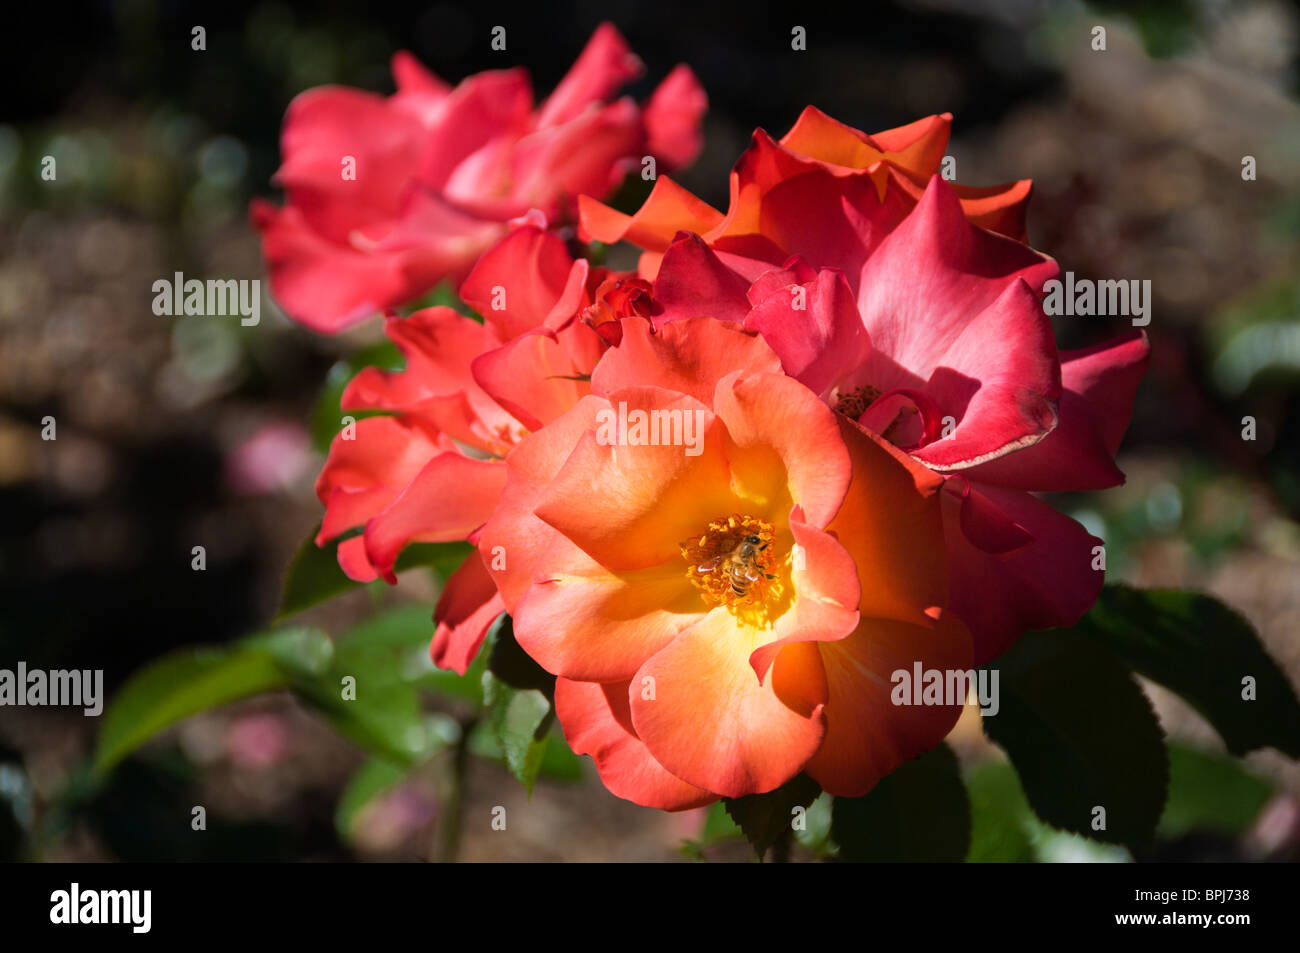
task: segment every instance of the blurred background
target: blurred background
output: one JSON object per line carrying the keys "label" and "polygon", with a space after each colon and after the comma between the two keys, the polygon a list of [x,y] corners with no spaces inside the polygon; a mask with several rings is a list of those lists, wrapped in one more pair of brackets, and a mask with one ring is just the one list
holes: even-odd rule
{"label": "blurred background", "polygon": [[[558,81],[601,19],[612,19],[647,65],[639,99],[678,61],[695,69],[710,96],[703,157],[680,181],[717,207],[726,207],[728,170],[758,125],[780,136],[809,102],[866,132],[952,111],[957,179],[973,186],[1033,177],[1029,241],[1081,277],[1151,279],[1153,359],[1120,460],[1129,483],[1111,492],[1056,501],[1105,539],[1111,580],[1204,589],[1239,609],[1300,684],[1300,72],[1300,16],[1277,0],[1063,3],[993,0],[874,3],[846,21],[805,6],[551,3],[526,6],[102,2],[14,28],[0,70],[0,668],[103,668],[108,697],[142,664],[182,645],[222,644],[264,627],[275,614],[287,566],[321,514],[311,489],[356,352],[383,341],[377,321],[337,339],[297,329],[265,299],[257,328],[227,318],[154,316],[152,283],[163,276],[263,278],[257,240],[246,219],[251,196],[272,195],[280,118],[295,93],[328,82],[390,93],[389,57],[404,48],[451,82],[481,69],[526,64],[540,97]],[[87,769],[98,721],[72,709],[0,708],[0,850],[7,859],[419,860],[437,855],[437,819],[448,807],[446,752],[403,774],[373,762],[287,693],[243,701],[187,720],[100,779]],[[602,790],[591,767],[556,750],[530,800],[489,748],[476,749],[460,799],[471,813],[504,804],[512,813],[510,837],[467,824],[459,857],[471,860],[604,860],[741,859],[749,850],[718,813],[668,816],[621,802]],[[1231,765],[1209,725],[1167,692],[1150,692],[1173,743],[1177,792],[1147,859],[1294,859],[1300,855],[1300,769],[1268,751]],[[952,741],[978,785],[1022,832],[1006,859],[1129,860],[1131,854],[1051,832],[1030,818],[1007,767],[967,716]],[[396,588],[375,584],[301,614],[335,636],[382,607],[424,619],[437,594],[437,573],[406,573]],[[1082,347],[1126,329],[1113,319],[1057,318],[1061,347]],[[209,837],[190,833],[193,804],[207,806]],[[492,53],[488,35],[495,24],[508,26],[508,52]],[[790,28],[807,27],[807,52],[790,50]],[[206,545],[207,570],[191,571],[191,546]],[[58,156],[57,180],[40,178],[44,155]],[[1093,26],[1106,26],[1107,50],[1091,49]],[[41,440],[43,417],[57,419],[57,441]],[[455,725],[455,700],[428,703]],[[206,28],[206,51],[191,50],[193,26]],[[1242,180],[1242,158],[1256,157],[1257,179]],[[1246,415],[1257,420],[1256,440],[1241,439]]]}

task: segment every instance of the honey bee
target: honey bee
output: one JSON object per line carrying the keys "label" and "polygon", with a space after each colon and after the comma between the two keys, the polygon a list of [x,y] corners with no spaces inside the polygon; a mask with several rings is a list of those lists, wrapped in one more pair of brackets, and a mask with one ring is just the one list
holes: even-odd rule
{"label": "honey bee", "polygon": [[731,550],[701,564],[697,568],[698,573],[710,573],[720,569],[724,572],[732,593],[738,598],[743,598],[748,595],[750,586],[759,579],[766,576],[758,565],[762,552],[769,546],[758,535],[748,534]]}

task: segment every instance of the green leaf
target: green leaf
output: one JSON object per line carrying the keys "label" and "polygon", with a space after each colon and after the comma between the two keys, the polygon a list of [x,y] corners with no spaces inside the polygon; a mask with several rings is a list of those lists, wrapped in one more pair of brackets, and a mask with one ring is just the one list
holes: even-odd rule
{"label": "green leaf", "polygon": [[95,758],[96,771],[106,772],[130,752],[162,730],[194,714],[236,700],[288,687],[295,674],[321,667],[321,656],[327,656],[328,637],[317,630],[295,628],[255,636],[229,647],[183,649],[160,658],[133,675],[114,698],[103,715]]}
{"label": "green leaf", "polygon": [[336,653],[340,658],[359,659],[386,664],[399,661],[414,650],[422,650],[426,653],[435,628],[433,617],[434,606],[426,603],[411,603],[390,608],[364,620],[342,635],[337,641]]}
{"label": "green leaf", "polygon": [[[428,757],[438,740],[431,733],[419,701],[416,674],[405,657],[424,652],[432,632],[431,606],[402,606],[365,622],[334,643],[320,630],[298,627],[256,634],[228,647],[187,649],[153,663],[130,680],[105,713],[95,765],[103,772],[160,730],[188,716],[220,704],[266,692],[287,689],[332,724],[335,729],[371,754],[408,766]],[[345,695],[345,678],[354,679]]]}
{"label": "green leaf", "polygon": [[805,824],[795,830],[795,838],[803,847],[819,857],[825,857],[831,850],[830,832],[833,803],[833,797],[823,791],[806,809]]}
{"label": "green leaf", "polygon": [[314,541],[319,528],[319,523],[300,547],[290,563],[285,578],[277,619],[281,619],[346,592],[360,585],[344,574],[337,561],[337,542],[319,548]]}
{"label": "green leaf", "polygon": [[771,792],[723,800],[726,811],[739,827],[761,860],[772,846],[789,834],[793,834],[792,822],[798,817],[804,817],[806,809],[821,793],[820,785],[805,774],[799,774]]}
{"label": "green leaf", "polygon": [[484,703],[488,711],[488,722],[509,770],[526,788],[530,795],[542,766],[550,729],[554,716],[550,700],[542,692],[535,689],[516,689],[488,671],[483,676]]}
{"label": "green leaf", "polygon": [[[414,688],[391,677],[370,677],[337,667],[320,679],[295,681],[291,687],[297,696],[330,722],[335,729],[366,751],[402,764],[413,764],[429,754],[430,739]],[[356,678],[356,698],[344,696],[344,676]]]}
{"label": "green leaf", "polygon": [[1158,827],[1159,836],[1168,839],[1176,838],[1194,830],[1208,830],[1230,835],[1238,835],[1251,825],[1273,793],[1272,785],[1248,772],[1236,761],[1180,745],[1171,745],[1169,749],[1170,767],[1170,791],[1167,805]]}
{"label": "green leaf", "polygon": [[481,652],[464,676],[434,667],[429,655],[430,642],[436,627],[432,620],[433,606],[425,604],[410,604],[389,609],[359,624],[340,639],[338,651],[343,665],[359,665],[372,669],[386,669],[417,688],[464,701],[476,710],[482,705],[482,675],[486,662]]}
{"label": "green leaf", "polygon": [[428,690],[437,695],[453,698],[465,703],[475,710],[483,706],[483,674],[486,669],[486,655],[481,651],[468,668],[465,675],[459,675],[453,671],[442,670],[433,666],[426,649],[419,658],[410,660],[408,671],[412,682],[416,687]]}
{"label": "green leaf", "polygon": [[706,807],[705,822],[697,838],[684,838],[679,845],[679,851],[687,858],[697,861],[705,861],[705,851],[717,844],[746,837],[744,833],[727,812],[726,804],[721,799]]}
{"label": "green leaf", "polygon": [[966,858],[968,862],[1030,862],[1035,860],[1032,832],[1040,824],[1026,801],[1014,769],[1007,762],[987,761],[966,775],[965,782],[971,806],[971,845]]}
{"label": "green leaf", "polygon": [[[1000,677],[998,714],[983,718],[985,732],[1009,754],[1030,804],[1039,817],[1052,826],[1110,843],[1143,844],[1149,842],[1164,805],[1169,777],[1162,732],[1149,703],[1129,672],[1098,644],[1070,630],[1052,630],[1027,634],[989,670]],[[1104,809],[1104,829],[1094,829],[1096,807]]]}
{"label": "green leaf", "polygon": [[1067,863],[1099,864],[1104,863],[1131,863],[1134,858],[1128,849],[1119,845],[1105,843],[1051,827],[1036,820],[1033,842],[1036,863]]}
{"label": "green leaf", "polygon": [[379,759],[373,758],[366,761],[351,777],[341,796],[335,812],[335,827],[342,839],[349,842],[352,838],[354,821],[365,805],[402,783],[409,775],[409,770],[406,766]]}
{"label": "green leaf", "polygon": [[[1300,757],[1300,703],[1286,676],[1263,647],[1250,624],[1241,615],[1209,595],[1179,590],[1138,590],[1123,586],[1106,587],[1094,608],[1076,628],[1144,676],[1179,694],[1212,724],[1232,753],[1238,755],[1269,745],[1294,758]],[[1255,700],[1243,700],[1243,678],[1254,678]]]}
{"label": "green leaf", "polygon": [[[291,562],[286,574],[277,621],[363,585],[344,574],[337,561],[337,540],[319,548],[314,541],[320,527],[318,523],[301,546]],[[433,567],[444,579],[468,556],[472,548],[467,542],[409,545],[396,561],[395,569],[398,573],[421,566]]]}
{"label": "green leaf", "polygon": [[334,646],[328,635],[319,629],[304,627],[291,627],[247,636],[239,641],[238,645],[245,649],[260,650],[268,652],[290,676],[316,676],[326,671],[334,655]]}
{"label": "green leaf", "polygon": [[[338,638],[330,666],[315,677],[296,678],[292,689],[333,724],[336,729],[371,753],[404,764],[411,764],[430,755],[434,741],[426,724],[415,683],[413,660],[427,654],[427,645],[433,633],[432,606],[419,604],[395,607],[369,619]],[[354,678],[355,696],[344,690],[346,677]]]}
{"label": "green leaf", "polygon": [[480,672],[480,703],[487,709],[488,717],[478,725],[470,741],[470,751],[481,757],[502,761],[530,792],[537,777],[543,775],[561,780],[575,780],[583,777],[582,761],[570,750],[557,729],[552,706],[555,677],[541,669],[522,649],[514,639],[511,618],[503,613],[490,627],[483,646],[465,675],[466,680]]}
{"label": "green leaf", "polygon": [[705,821],[700,836],[706,845],[726,840],[744,837],[744,832],[727,811],[727,805],[719,799],[708,806]]}
{"label": "green leaf", "polygon": [[546,777],[554,780],[572,782],[581,780],[585,775],[583,760],[570,749],[557,723],[552,725],[549,737],[543,750],[542,761],[539,767],[539,776]]}
{"label": "green leaf", "polygon": [[[572,753],[565,742],[557,724],[552,722],[536,776],[566,782],[579,780],[586,774],[582,759]],[[504,764],[505,756],[493,725],[488,719],[475,724],[470,737],[469,749],[471,754],[484,759]]]}
{"label": "green leaf", "polygon": [[872,791],[860,798],[837,798],[833,799],[831,837],[839,845],[839,859],[857,862],[959,862],[967,856],[971,838],[970,807],[955,754],[944,744],[907,763],[882,779]]}

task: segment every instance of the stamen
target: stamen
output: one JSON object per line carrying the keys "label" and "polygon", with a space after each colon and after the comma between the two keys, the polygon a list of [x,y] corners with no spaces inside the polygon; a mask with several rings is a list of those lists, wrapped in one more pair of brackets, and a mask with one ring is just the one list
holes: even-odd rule
{"label": "stamen", "polygon": [[780,561],[775,543],[775,530],[771,524],[761,519],[734,514],[726,518],[711,521],[703,535],[682,542],[679,547],[687,565],[686,575],[710,605],[722,605],[752,624],[765,622],[769,605],[780,599],[784,589],[778,569]]}
{"label": "stamen", "polygon": [[838,394],[835,407],[836,411],[854,420],[858,419],[862,414],[881,394],[880,390],[871,385],[862,385],[856,389]]}

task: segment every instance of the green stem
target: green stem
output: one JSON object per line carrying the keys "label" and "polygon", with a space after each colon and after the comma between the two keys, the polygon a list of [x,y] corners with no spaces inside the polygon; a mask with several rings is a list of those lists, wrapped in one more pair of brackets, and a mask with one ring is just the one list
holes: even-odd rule
{"label": "green stem", "polygon": [[448,776],[436,826],[432,861],[439,863],[452,863],[456,861],[459,853],[464,811],[464,798],[470,755],[470,738],[478,719],[472,718],[460,722],[461,734],[454,749],[451,770]]}

